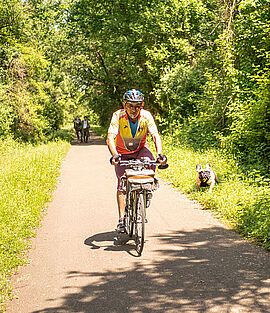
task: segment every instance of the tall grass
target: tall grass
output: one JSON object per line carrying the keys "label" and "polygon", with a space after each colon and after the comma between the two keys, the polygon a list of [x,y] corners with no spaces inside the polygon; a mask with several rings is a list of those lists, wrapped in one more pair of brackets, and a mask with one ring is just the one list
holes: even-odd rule
{"label": "tall grass", "polygon": [[29,245],[29,238],[35,236],[35,228],[39,225],[46,203],[51,200],[53,191],[56,186],[62,159],[66,154],[69,147],[69,143],[61,141],[53,142],[37,146],[16,144],[13,140],[0,141],[0,311],[4,309],[4,305],[7,299],[11,295],[10,276],[18,266],[26,263],[25,252]]}
{"label": "tall grass", "polygon": [[[259,243],[264,247],[270,250],[270,194],[269,179],[260,176],[256,170],[252,171],[248,171],[231,156],[227,155],[222,151],[217,149],[211,149],[204,151],[196,151],[179,145],[175,145],[170,137],[163,138],[164,148],[164,152],[168,157],[170,167],[165,171],[160,171],[161,176],[172,183],[174,187],[178,188],[189,195],[193,199],[198,200],[205,208],[213,210],[229,224],[233,228],[240,232],[243,236]],[[195,169],[196,163],[201,163],[204,168],[206,163],[210,163],[219,177],[220,183],[216,185],[212,193],[208,193],[205,187],[201,191],[197,191],[195,182],[197,174]]]}

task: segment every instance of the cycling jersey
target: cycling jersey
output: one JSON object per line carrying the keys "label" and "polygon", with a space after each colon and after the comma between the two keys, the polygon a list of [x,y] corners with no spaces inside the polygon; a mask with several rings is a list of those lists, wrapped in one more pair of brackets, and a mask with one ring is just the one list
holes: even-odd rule
{"label": "cycling jersey", "polygon": [[125,109],[120,109],[113,114],[109,128],[108,132],[116,135],[115,141],[116,149],[119,154],[128,154],[133,153],[139,150],[146,145],[146,139],[148,131],[152,135],[158,132],[156,125],[154,121],[153,117],[149,111],[142,109],[141,108],[138,120],[137,129],[134,136],[132,134],[131,127],[129,121],[128,116]]}

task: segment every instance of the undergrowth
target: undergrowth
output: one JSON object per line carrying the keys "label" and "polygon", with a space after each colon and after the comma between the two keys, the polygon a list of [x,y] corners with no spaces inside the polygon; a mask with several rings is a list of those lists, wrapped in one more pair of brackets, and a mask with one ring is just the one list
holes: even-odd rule
{"label": "undergrowth", "polygon": [[95,123],[93,124],[91,124],[91,130],[98,135],[103,137],[106,138],[107,134],[107,128],[100,126]]}
{"label": "undergrowth", "polygon": [[35,230],[40,223],[46,205],[52,198],[53,191],[56,186],[61,163],[69,148],[69,143],[60,140],[35,146],[27,144],[19,144],[11,140],[0,141],[0,248],[0,313],[4,308],[6,301],[11,295],[10,277],[19,266],[26,263],[25,251],[29,248],[30,242],[30,238],[35,236]]}

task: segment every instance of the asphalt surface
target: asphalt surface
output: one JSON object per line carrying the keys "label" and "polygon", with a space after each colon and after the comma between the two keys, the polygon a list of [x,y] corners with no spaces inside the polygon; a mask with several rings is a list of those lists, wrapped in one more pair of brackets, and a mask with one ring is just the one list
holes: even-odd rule
{"label": "asphalt surface", "polygon": [[147,211],[146,238],[145,246],[141,257],[137,257],[132,240],[124,245],[119,245],[115,230],[118,218],[115,193],[116,181],[113,168],[108,161],[110,156],[104,140],[91,133],[90,143],[82,144],[74,142],[62,166],[58,187],[54,194],[54,200],[48,205],[48,211],[33,243],[33,248],[29,253],[29,264],[21,268],[13,279],[14,289],[16,296],[8,305],[7,313],[120,312],[225,312],[270,312],[270,253],[243,240],[235,233],[227,228],[208,211],[200,209],[198,205],[174,189],[168,184],[161,181],[160,188],[154,194],[151,206]]}

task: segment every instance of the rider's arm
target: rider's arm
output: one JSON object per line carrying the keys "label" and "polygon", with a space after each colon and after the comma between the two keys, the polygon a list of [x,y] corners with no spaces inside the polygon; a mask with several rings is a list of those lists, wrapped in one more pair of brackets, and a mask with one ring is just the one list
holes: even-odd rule
{"label": "rider's arm", "polygon": [[[162,165],[166,164],[167,158],[165,157],[163,155],[163,151],[162,141],[160,135],[159,135],[157,127],[154,121],[153,117],[150,112],[144,111],[147,117],[147,124],[148,130],[151,135],[154,142],[159,161]],[[160,158],[160,156],[163,156],[163,157],[163,159]]]}
{"label": "rider's arm", "polygon": [[115,112],[114,113],[112,117],[108,131],[108,134],[106,142],[108,146],[109,150],[112,155],[113,156],[118,154],[117,149],[116,151],[115,139],[118,133],[119,127],[119,118],[120,110],[119,110]]}
{"label": "rider's arm", "polygon": [[115,140],[116,135],[113,133],[108,133],[107,139],[106,142],[108,146],[109,150],[112,155],[113,156],[118,154],[116,149]]}
{"label": "rider's arm", "polygon": [[114,140],[116,136],[116,135],[112,133],[108,133],[107,140],[107,142],[106,140],[110,153],[111,151],[112,156],[110,160],[110,161],[112,165],[116,165],[118,164],[120,155],[118,153],[116,149],[115,141]]}
{"label": "rider's arm", "polygon": [[167,159],[165,155],[163,155],[163,150],[162,141],[160,136],[158,132],[157,132],[153,134],[152,135],[152,136],[156,149],[158,159],[161,165],[165,165],[167,161]]}
{"label": "rider's arm", "polygon": [[147,121],[147,125],[148,131],[151,135],[154,142],[157,154],[162,154],[163,149],[162,146],[162,142],[159,134],[158,131],[157,127],[154,121],[153,117],[150,112],[146,111],[144,111],[145,116],[146,114]]}
{"label": "rider's arm", "polygon": [[152,133],[152,138],[154,142],[157,154],[163,154],[163,150],[161,138],[159,134],[160,133],[154,133],[153,135]]}

